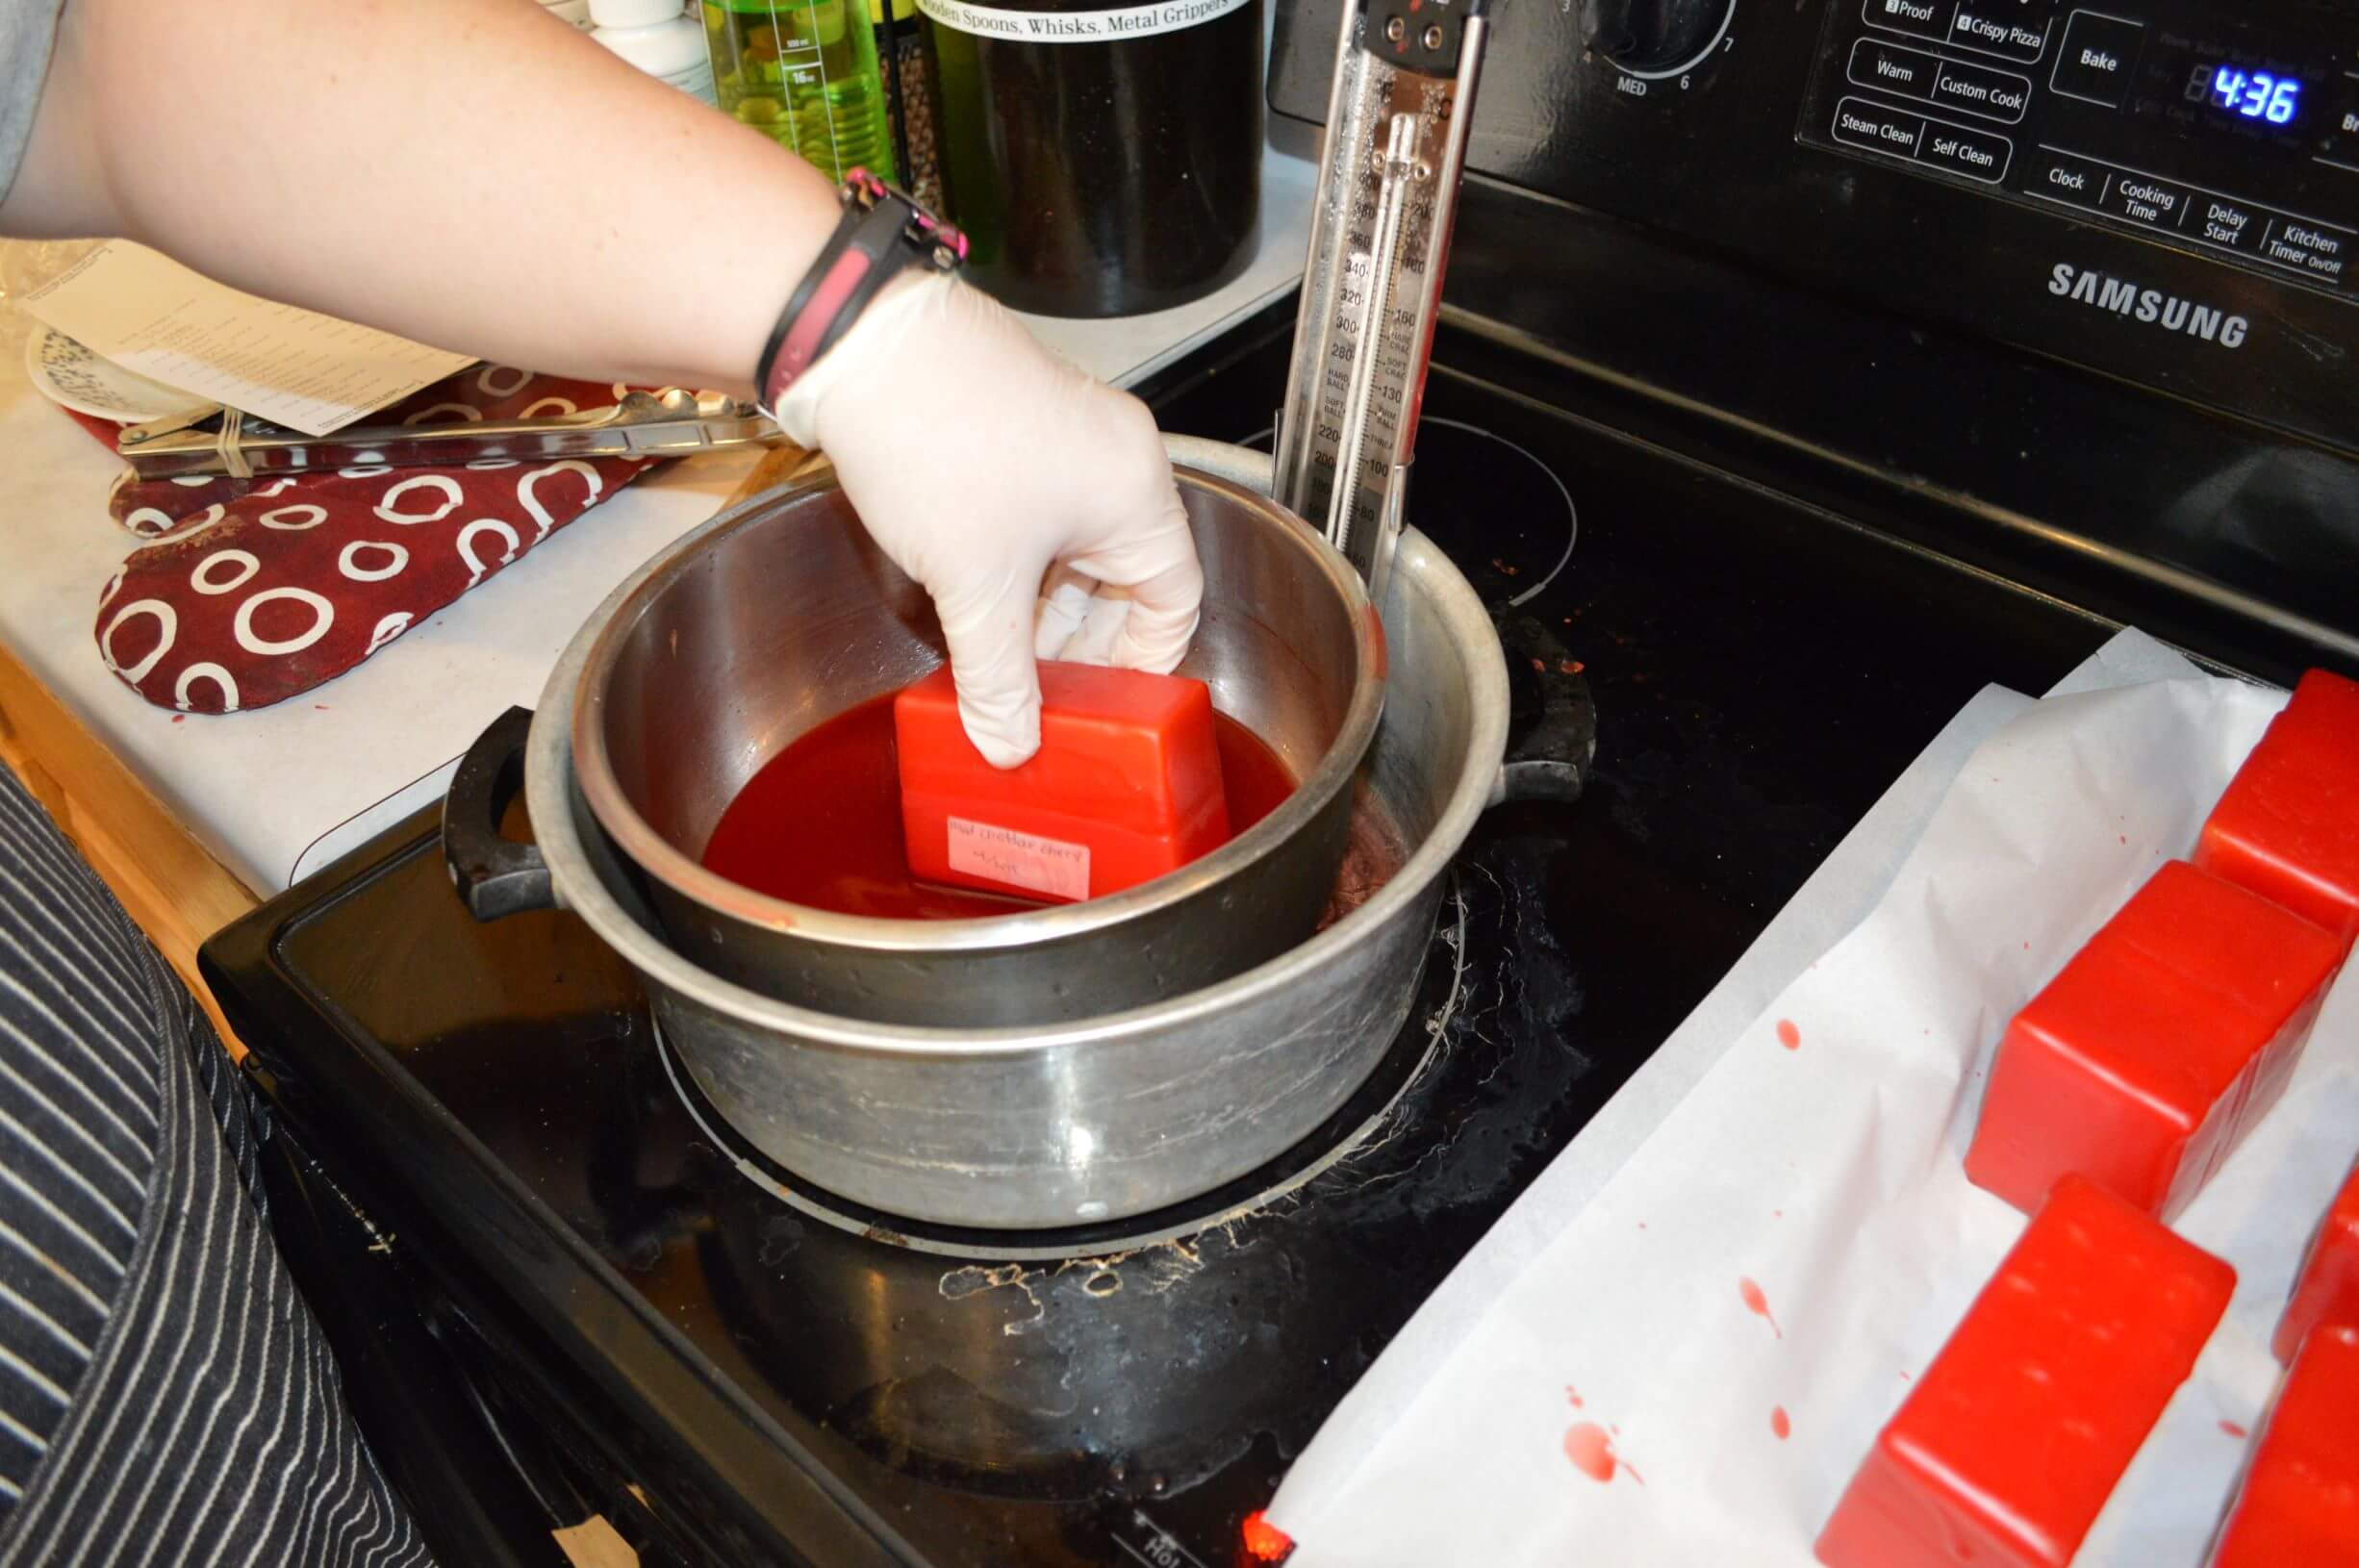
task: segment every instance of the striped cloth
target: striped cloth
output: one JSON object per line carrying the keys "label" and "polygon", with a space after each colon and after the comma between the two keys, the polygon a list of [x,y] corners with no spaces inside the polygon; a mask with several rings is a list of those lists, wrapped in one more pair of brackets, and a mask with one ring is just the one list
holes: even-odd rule
{"label": "striped cloth", "polygon": [[383,1479],[343,1404],[330,1351],[273,1248],[265,1220],[256,1142],[268,1134],[202,1013],[113,898],[0,765],[0,1568],[21,1564],[359,1565],[402,1568],[431,1560],[408,1513]]}

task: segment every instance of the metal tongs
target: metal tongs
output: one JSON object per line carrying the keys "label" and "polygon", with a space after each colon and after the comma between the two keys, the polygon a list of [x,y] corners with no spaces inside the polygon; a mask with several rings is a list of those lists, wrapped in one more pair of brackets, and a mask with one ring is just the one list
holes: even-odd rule
{"label": "metal tongs", "polygon": [[353,467],[454,467],[480,460],[598,456],[667,457],[765,442],[780,435],[774,423],[748,403],[673,389],[659,394],[632,392],[612,407],[555,417],[346,428],[326,437],[310,437],[219,408],[127,428],[118,436],[118,448],[139,480],[202,475],[241,478]]}
{"label": "metal tongs", "polygon": [[1381,604],[1399,533],[1486,29],[1484,0],[1347,0],[1327,121],[1326,145],[1285,398],[1278,418],[1274,496],[1315,526],[1352,562]]}

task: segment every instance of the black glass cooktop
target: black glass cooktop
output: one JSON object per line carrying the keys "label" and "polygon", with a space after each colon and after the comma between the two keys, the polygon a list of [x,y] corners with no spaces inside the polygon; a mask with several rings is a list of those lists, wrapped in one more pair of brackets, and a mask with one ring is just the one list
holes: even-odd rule
{"label": "black glass cooktop", "polygon": [[[1211,1229],[1069,1262],[922,1252],[850,1232],[746,1174],[708,1109],[683,1102],[629,971],[567,915],[536,914],[483,927],[467,918],[444,875],[433,822],[421,818],[268,905],[208,948],[217,991],[294,1139],[370,1216],[518,1464],[554,1474],[659,1560],[1214,1565],[1250,1560],[1244,1528],[1322,1420],[1433,1287],[1697,1001],[1912,756],[1985,681],[2041,691],[2111,630],[2061,604],[1444,374],[1430,408],[1535,452],[1580,501],[1579,547],[1556,576],[1566,530],[1555,480],[1490,439],[1436,426],[1423,440],[1414,515],[1500,612],[1520,703],[1542,699],[1541,676],[1585,681],[1599,715],[1595,768],[1577,804],[1519,803],[1490,813],[1460,855],[1415,1010],[1379,1077],[1292,1168],[1218,1204]],[[1199,409],[1194,429],[1233,440],[1252,428]],[[1224,408],[1273,406],[1224,388]]]}

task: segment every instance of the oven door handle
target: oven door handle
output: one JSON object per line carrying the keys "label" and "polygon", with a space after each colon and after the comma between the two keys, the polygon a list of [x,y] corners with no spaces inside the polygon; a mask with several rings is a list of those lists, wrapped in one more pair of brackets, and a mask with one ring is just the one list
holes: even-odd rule
{"label": "oven door handle", "polygon": [[444,858],[453,884],[474,919],[486,923],[527,911],[559,907],[547,863],[536,846],[505,837],[500,824],[522,787],[525,749],[533,716],[532,710],[513,706],[486,728],[462,757],[445,796],[443,825]]}

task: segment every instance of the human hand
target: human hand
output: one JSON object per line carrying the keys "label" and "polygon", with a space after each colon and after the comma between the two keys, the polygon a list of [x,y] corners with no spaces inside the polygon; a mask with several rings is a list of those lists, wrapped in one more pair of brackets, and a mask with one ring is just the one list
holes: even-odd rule
{"label": "human hand", "polygon": [[1067,657],[1164,673],[1180,664],[1197,625],[1203,575],[1161,439],[1146,407],[1052,357],[1004,308],[951,277],[901,279],[880,294],[850,331],[791,386],[776,412],[786,435],[829,456],[847,496],[882,550],[931,594],[945,633],[966,731],[988,762],[1016,767],[1038,749],[1040,702],[1035,657]]}

